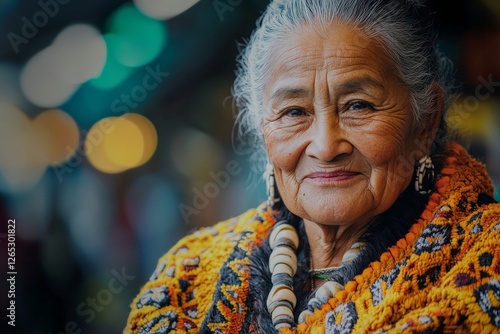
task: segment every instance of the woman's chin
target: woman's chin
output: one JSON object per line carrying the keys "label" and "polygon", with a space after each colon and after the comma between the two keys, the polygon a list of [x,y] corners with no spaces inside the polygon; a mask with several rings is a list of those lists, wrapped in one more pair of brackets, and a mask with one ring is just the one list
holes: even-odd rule
{"label": "woman's chin", "polygon": [[335,226],[356,224],[370,215],[371,203],[370,198],[367,198],[366,193],[362,193],[343,191],[326,192],[318,191],[307,196],[307,194],[301,197],[301,212],[295,213],[299,216],[305,219],[318,224]]}
{"label": "woman's chin", "polygon": [[317,181],[311,182],[307,180],[301,184],[299,192],[298,200],[302,202],[304,206],[314,206],[316,210],[325,211],[337,210],[340,208],[347,208],[352,207],[353,210],[359,211],[360,206],[367,202],[375,199],[374,194],[368,189],[371,189],[367,178],[356,176],[356,177],[340,181],[337,180],[333,181],[329,180],[325,182]]}

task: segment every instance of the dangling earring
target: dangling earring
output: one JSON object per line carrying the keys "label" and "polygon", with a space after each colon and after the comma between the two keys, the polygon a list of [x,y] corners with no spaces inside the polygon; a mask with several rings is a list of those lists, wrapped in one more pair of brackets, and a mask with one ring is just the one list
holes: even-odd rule
{"label": "dangling earring", "polygon": [[427,194],[431,192],[434,186],[435,176],[435,172],[433,163],[431,157],[426,155],[420,159],[416,165],[415,172],[415,190],[421,194]]}
{"label": "dangling earring", "polygon": [[266,168],[266,170],[264,174],[264,177],[266,181],[267,197],[268,204],[271,208],[275,207],[273,206],[280,201],[280,199],[278,191],[275,180],[274,169],[271,163],[267,163]]}

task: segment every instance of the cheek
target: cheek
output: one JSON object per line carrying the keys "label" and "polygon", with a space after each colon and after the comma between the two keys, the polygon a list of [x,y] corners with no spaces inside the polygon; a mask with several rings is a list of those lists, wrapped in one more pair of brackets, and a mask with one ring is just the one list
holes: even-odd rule
{"label": "cheek", "polygon": [[390,165],[396,163],[404,153],[404,147],[398,143],[391,141],[386,138],[380,138],[374,143],[366,143],[365,147],[360,149],[364,151],[363,154],[368,161],[369,164],[373,167],[381,167]]}
{"label": "cheek", "polygon": [[414,139],[407,126],[400,122],[378,122],[373,124],[373,127],[355,135],[353,138],[356,147],[366,159],[369,164],[373,167],[391,166],[395,166],[401,163],[402,159],[407,159],[412,151]]}
{"label": "cheek", "polygon": [[414,138],[408,127],[392,125],[392,126],[379,127],[372,131],[368,131],[363,135],[357,135],[356,144],[357,148],[369,166],[370,170],[370,182],[372,190],[379,198],[394,192],[398,193],[402,192],[409,183],[413,175],[414,163],[417,152],[414,148]]}
{"label": "cheek", "polygon": [[282,129],[277,128],[271,124],[264,125],[264,135],[267,153],[271,162],[275,167],[275,172],[278,173],[282,172],[287,173],[293,172],[295,168],[303,150],[304,142],[303,135],[299,132],[285,131]]}

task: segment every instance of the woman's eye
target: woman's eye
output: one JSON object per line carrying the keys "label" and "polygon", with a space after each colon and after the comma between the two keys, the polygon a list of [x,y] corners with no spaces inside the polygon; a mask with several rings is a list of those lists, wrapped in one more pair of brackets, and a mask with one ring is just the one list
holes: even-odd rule
{"label": "woman's eye", "polygon": [[372,105],[370,103],[363,101],[357,101],[350,103],[348,106],[349,109],[356,110],[370,109],[374,109]]}
{"label": "woman's eye", "polygon": [[286,110],[285,110],[284,114],[288,116],[294,117],[301,116],[305,115],[306,114],[305,110],[304,110],[300,108],[291,108]]}

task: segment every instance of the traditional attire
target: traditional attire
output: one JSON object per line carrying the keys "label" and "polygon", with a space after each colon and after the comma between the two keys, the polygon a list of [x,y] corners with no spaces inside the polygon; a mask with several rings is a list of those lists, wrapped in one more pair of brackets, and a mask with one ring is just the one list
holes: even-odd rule
{"label": "traditional attire", "polygon": [[[493,188],[484,166],[470,157],[459,144],[450,144],[442,169],[424,210],[405,235],[383,253],[377,261],[372,262],[332,298],[292,329],[283,329],[280,333],[422,333],[439,332],[462,333],[500,333],[500,205],[492,200]],[[252,255],[260,249],[276,220],[275,214],[264,204],[235,218],[198,231],[182,239],[161,259],[155,271],[131,305],[132,309],[124,333],[258,333],[263,331],[255,319],[263,309],[258,308],[255,294],[249,294],[252,282]],[[263,286],[260,298],[264,303],[268,293],[268,286]]]}

